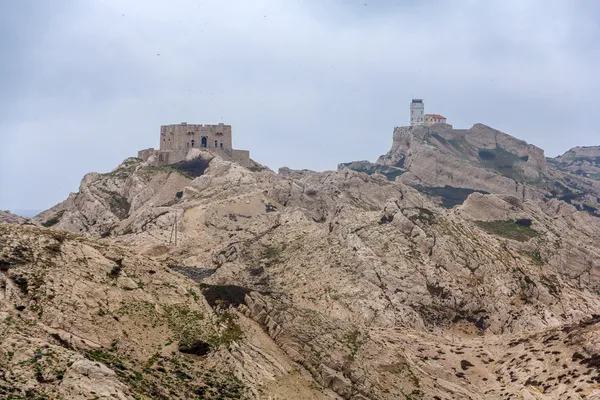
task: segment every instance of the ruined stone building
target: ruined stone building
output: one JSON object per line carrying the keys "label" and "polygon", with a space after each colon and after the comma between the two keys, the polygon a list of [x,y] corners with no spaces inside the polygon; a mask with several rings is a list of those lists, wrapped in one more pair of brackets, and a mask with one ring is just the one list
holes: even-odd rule
{"label": "ruined stone building", "polygon": [[188,124],[184,122],[178,124],[161,126],[160,131],[160,145],[158,151],[153,148],[142,150],[138,152],[138,157],[146,161],[154,154],[157,158],[158,165],[166,165],[184,161],[190,149],[198,149],[208,151],[216,154],[227,160],[236,162],[244,166],[249,166],[249,151],[243,150],[237,150],[232,148],[232,129],[231,125],[220,124],[216,125]]}

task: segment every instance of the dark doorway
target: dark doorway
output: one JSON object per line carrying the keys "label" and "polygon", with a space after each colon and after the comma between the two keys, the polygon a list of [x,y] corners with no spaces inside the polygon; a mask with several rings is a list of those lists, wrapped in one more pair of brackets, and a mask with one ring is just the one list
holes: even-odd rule
{"label": "dark doorway", "polygon": [[202,137],[201,142],[201,146],[202,148],[206,148],[207,146],[207,137]]}

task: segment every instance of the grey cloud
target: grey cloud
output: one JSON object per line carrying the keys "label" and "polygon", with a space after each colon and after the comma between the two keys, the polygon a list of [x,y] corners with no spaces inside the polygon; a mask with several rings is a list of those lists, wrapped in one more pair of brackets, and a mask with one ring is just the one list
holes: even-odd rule
{"label": "grey cloud", "polygon": [[[235,147],[250,149],[253,158],[275,169],[284,165],[296,168],[331,169],[341,162],[357,159],[374,159],[389,149],[392,127],[407,123],[408,105],[412,96],[424,97],[427,111],[445,114],[455,126],[466,127],[481,121],[544,148],[551,157],[575,145],[600,144],[594,125],[581,116],[598,114],[599,81],[595,73],[600,52],[597,42],[600,5],[592,1],[474,1],[470,0],[417,2],[336,0],[331,2],[311,1],[148,1],[143,4],[116,0],[87,0],[67,3],[56,0],[45,3],[29,0],[22,2],[1,2],[1,55],[0,78],[0,208],[46,208],[76,189],[81,176],[88,171],[108,171],[124,158],[136,154],[137,149],[156,146],[159,125],[183,121],[203,123],[225,122],[233,125]],[[30,18],[30,24],[4,22]]]}

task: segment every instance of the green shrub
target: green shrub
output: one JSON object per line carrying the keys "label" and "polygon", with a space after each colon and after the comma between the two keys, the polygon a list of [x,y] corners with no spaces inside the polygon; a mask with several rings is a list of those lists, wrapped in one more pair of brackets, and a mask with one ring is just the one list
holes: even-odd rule
{"label": "green shrub", "polygon": [[59,218],[53,217],[52,217],[42,224],[45,227],[51,227],[57,224],[60,220]]}
{"label": "green shrub", "polygon": [[63,215],[65,211],[64,210],[59,212],[42,224],[45,227],[51,227],[55,225],[59,222]]}
{"label": "green shrub", "polygon": [[242,340],[244,336],[243,331],[237,322],[238,318],[237,314],[221,306],[217,306],[214,310],[217,316],[216,326],[221,327],[215,333],[207,338],[208,343],[215,347],[219,347],[222,346],[227,348],[231,343]]}
{"label": "green shrub", "polygon": [[544,261],[541,254],[539,250],[535,250],[535,251],[528,253],[528,254],[536,265],[543,265],[544,263]]}

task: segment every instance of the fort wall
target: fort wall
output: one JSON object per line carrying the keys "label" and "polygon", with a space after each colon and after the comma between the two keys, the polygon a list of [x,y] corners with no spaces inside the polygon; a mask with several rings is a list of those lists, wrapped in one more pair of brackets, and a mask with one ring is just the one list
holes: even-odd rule
{"label": "fort wall", "polygon": [[232,130],[230,125],[219,124],[217,125],[205,125],[181,123],[182,124],[166,125],[160,127],[160,150],[180,150],[192,148],[232,149]]}
{"label": "fort wall", "polygon": [[217,155],[228,161],[235,162],[247,168],[250,164],[249,150],[237,150],[232,148],[232,130],[231,125],[220,124],[216,125],[190,124],[184,123],[178,124],[161,126],[160,131],[160,146],[158,150],[153,148],[146,149],[138,151],[138,157],[144,161],[148,161],[152,156],[156,157],[153,162],[157,165],[165,165],[174,164],[185,160],[188,153],[191,149],[197,149],[207,151],[212,154]]}

